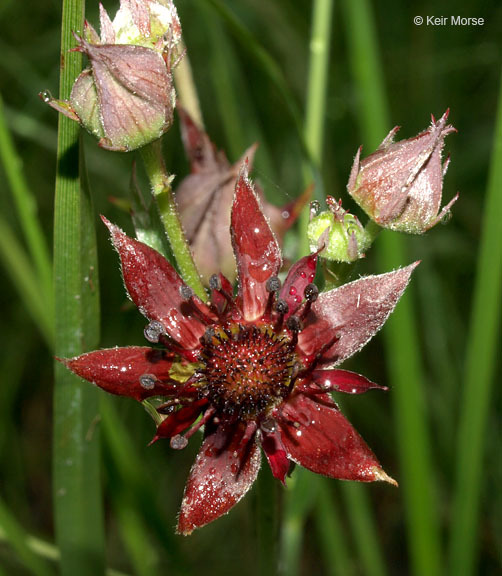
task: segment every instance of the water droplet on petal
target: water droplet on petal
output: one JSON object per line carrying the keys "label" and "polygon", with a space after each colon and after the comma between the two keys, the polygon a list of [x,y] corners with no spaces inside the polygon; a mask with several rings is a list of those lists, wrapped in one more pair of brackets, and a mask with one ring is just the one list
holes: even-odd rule
{"label": "water droplet on petal", "polygon": [[157,380],[155,376],[151,374],[144,374],[139,377],[140,386],[141,385],[144,389],[149,390],[153,389],[155,386],[156,380]]}
{"label": "water droplet on petal", "polygon": [[289,294],[293,296],[296,295],[297,291],[297,290],[295,286],[291,286],[289,292]]}
{"label": "water droplet on petal", "polygon": [[158,343],[161,335],[165,333],[164,326],[160,322],[156,321],[152,321],[144,328],[144,335],[147,340],[152,343]]}

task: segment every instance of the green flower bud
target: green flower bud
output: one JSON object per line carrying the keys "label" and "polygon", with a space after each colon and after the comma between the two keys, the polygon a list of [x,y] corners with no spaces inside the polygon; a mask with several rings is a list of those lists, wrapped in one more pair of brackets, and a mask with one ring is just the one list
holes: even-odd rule
{"label": "green flower bud", "polygon": [[364,253],[371,243],[371,239],[356,217],[343,209],[332,197],[328,196],[327,200],[329,211],[324,211],[312,217],[308,227],[307,233],[310,245],[310,250],[313,252],[321,248],[321,256],[329,260],[348,263],[364,257]]}

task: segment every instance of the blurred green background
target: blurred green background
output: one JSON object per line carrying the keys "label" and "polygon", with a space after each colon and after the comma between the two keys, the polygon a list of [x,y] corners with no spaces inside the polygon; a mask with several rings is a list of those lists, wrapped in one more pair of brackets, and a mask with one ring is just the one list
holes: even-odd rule
{"label": "blurred green background", "polygon": [[[401,125],[401,138],[413,136],[450,107],[450,120],[459,132],[447,138],[446,149],[452,158],[444,186],[444,200],[461,193],[450,221],[421,237],[403,239],[406,263],[421,258],[410,299],[418,331],[415,340],[402,343],[418,352],[422,368],[419,414],[426,433],[415,441],[428,452],[427,490],[433,497],[443,575],[451,572],[451,536],[455,521],[455,488],[458,484],[458,435],[461,418],[470,411],[464,395],[466,356],[472,348],[472,307],[490,162],[492,158],[501,67],[502,4],[496,0],[431,3],[382,0],[370,6],[369,21],[376,36],[381,68],[374,70],[381,84],[363,92],[357,71],[372,63],[376,53],[357,52],[357,30],[364,12],[351,14],[350,1],[334,2],[322,162],[316,177],[316,193],[343,198],[345,208],[354,208],[344,191],[353,157],[360,144],[365,155],[372,150],[371,101],[383,91],[389,107],[380,139],[396,124]],[[178,0],[177,4],[208,133],[234,162],[252,142],[260,142],[253,177],[261,183],[269,200],[281,205],[305,190],[302,124],[306,104],[312,1],[303,0]],[[15,275],[27,251],[4,156],[0,162],[0,240],[2,247],[0,393],[0,575],[55,574],[51,479],[51,428],[53,357],[28,303],[37,286]],[[185,539],[173,533],[185,481],[198,444],[193,440],[183,452],[173,452],[165,441],[146,447],[153,434],[153,422],[132,400],[107,398],[102,408],[109,413],[103,436],[103,468],[108,566],[127,574],[254,574],[255,538],[253,522],[254,492],[227,516]],[[361,496],[337,481],[320,482],[296,470],[281,496],[284,519],[281,564],[284,574],[415,575],[420,564],[412,555],[415,515],[410,514],[407,486],[368,485]],[[0,89],[6,122],[21,162],[20,171],[34,197],[44,235],[51,246],[56,153],[57,114],[38,99],[40,90],[58,91],[61,3],[3,0],[0,4]],[[464,538],[478,547],[472,574],[498,574],[502,568],[502,432],[500,424],[501,388],[495,385],[483,392],[489,410],[481,411],[483,435],[480,476],[475,488],[480,494],[479,521]],[[402,378],[389,393],[342,399],[345,412],[378,456],[387,471],[401,482],[403,462],[401,402],[406,402],[406,378]],[[97,224],[102,306],[102,346],[142,344],[144,320],[125,298],[116,258],[101,223]],[[95,209],[132,232],[129,216],[109,199],[127,197],[133,154],[115,154],[101,150],[86,134],[85,149]],[[380,335],[346,366],[380,383],[387,383],[395,349]],[[168,169],[181,178],[188,170],[176,124],[164,141]],[[484,19],[483,26],[416,26],[413,17],[465,15]],[[356,273],[384,272],[377,243]],[[486,369],[495,384],[501,358],[497,354]],[[89,0],[86,18],[98,25],[98,4]],[[407,459],[414,460],[415,439],[407,436]],[[286,244],[290,257],[295,253],[294,230]],[[112,16],[118,4],[109,0],[103,3]],[[500,348],[500,336],[485,345]],[[500,250],[493,246],[494,258],[500,258]]]}

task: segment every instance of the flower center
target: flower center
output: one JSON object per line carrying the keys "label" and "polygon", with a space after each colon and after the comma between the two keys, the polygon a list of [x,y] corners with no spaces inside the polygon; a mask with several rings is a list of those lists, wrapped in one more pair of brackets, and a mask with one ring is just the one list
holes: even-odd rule
{"label": "flower center", "polygon": [[292,374],[296,357],[292,343],[287,336],[276,333],[270,325],[255,326],[232,325],[210,329],[205,338],[206,342],[201,353],[205,364],[200,390],[203,396],[207,397],[219,412],[232,417],[252,419],[265,414],[289,394],[292,383]]}

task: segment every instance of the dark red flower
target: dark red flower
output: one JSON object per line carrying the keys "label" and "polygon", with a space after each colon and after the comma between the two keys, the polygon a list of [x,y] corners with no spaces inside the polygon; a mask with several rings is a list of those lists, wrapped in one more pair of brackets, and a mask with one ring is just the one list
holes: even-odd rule
{"label": "dark red flower", "polygon": [[172,448],[183,448],[195,431],[204,425],[204,439],[186,486],[178,522],[178,533],[187,534],[228,512],[247,492],[257,476],[263,449],[274,476],[284,483],[291,461],[318,473],[334,478],[367,482],[381,480],[396,483],[384,471],[373,453],[340,411],[328,392],[362,393],[371,388],[384,388],[357,374],[334,368],[361,348],[379,330],[398,301],[416,264],[383,275],[366,277],[321,294],[313,283],[317,254],[304,257],[291,268],[282,286],[277,276],[282,265],[280,248],[263,214],[259,200],[243,168],[238,178],[232,207],[231,236],[238,269],[238,293],[234,298],[229,281],[220,274],[210,278],[211,301],[204,304],[180,278],[168,261],[150,247],[126,236],[118,227],[105,220],[121,260],[124,283],[132,300],[149,320],[144,332],[148,341],[160,344],[161,348],[133,347],[94,351],[64,362],[72,371],[109,392],[142,400],[151,397],[163,397],[163,403],[157,405],[158,414],[165,415],[153,439],[170,438]]}

